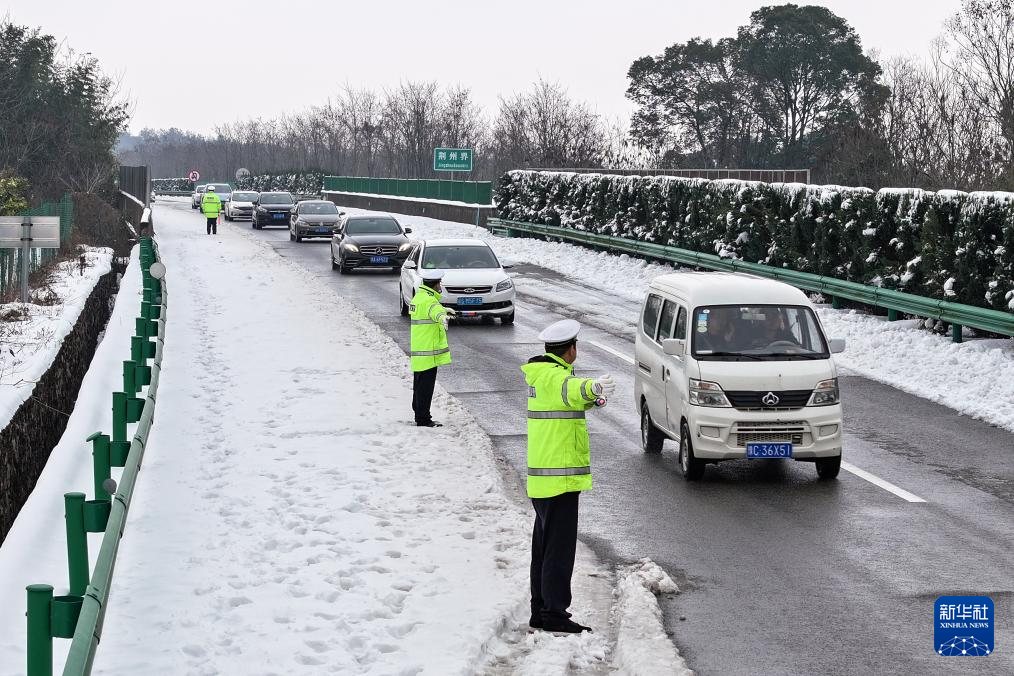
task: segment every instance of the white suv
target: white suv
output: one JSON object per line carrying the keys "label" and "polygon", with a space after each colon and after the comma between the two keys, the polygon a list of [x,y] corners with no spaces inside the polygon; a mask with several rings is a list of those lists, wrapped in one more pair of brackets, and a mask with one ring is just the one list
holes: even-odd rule
{"label": "white suv", "polygon": [[513,324],[515,316],[515,288],[505,269],[513,266],[503,266],[485,241],[474,239],[447,239],[419,241],[401,267],[401,315],[408,316],[410,302],[422,283],[421,270],[440,270],[444,272],[442,298],[441,303],[456,310],[458,317],[500,318],[502,324]]}
{"label": "white suv", "polygon": [[820,479],[834,479],[839,472],[842,452],[842,415],[836,369],[831,353],[844,350],[844,340],[827,340],[811,303],[802,291],[782,283],[751,276],[725,273],[686,272],[661,276],[652,281],[644,302],[636,337],[635,405],[641,417],[642,447],[647,452],[659,452],[666,438],[680,441],[679,468],[687,480],[701,479],[707,463],[746,458],[783,458],[814,462]]}

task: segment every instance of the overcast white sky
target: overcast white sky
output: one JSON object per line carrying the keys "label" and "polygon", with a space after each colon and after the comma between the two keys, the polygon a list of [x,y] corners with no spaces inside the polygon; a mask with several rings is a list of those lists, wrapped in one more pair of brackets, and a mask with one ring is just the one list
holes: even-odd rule
{"label": "overcast white sky", "polygon": [[[80,52],[92,52],[107,71],[119,77],[136,106],[131,129],[171,126],[209,132],[215,124],[248,117],[271,117],[321,103],[346,82],[383,89],[406,79],[459,83],[471,89],[481,106],[495,111],[498,96],[526,88],[540,76],[565,84],[573,96],[588,101],[603,115],[627,117],[631,109],[624,96],[627,68],[636,57],[659,54],[667,45],[696,36],[713,37],[732,36],[753,10],[773,0],[569,0],[429,0],[363,0],[319,2],[304,0],[191,1],[105,0],[6,0],[5,5],[15,23],[40,26]],[[959,0],[838,0],[821,2],[854,25],[867,49],[877,49],[883,55],[926,54],[930,41],[941,32],[944,19],[959,9]],[[273,82],[270,88],[252,92],[255,82]]]}

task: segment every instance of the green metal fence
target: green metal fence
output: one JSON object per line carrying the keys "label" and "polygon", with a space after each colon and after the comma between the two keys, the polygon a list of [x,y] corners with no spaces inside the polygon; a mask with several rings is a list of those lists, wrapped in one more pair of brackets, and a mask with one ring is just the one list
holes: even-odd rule
{"label": "green metal fence", "polygon": [[[159,259],[157,244],[149,236],[139,239],[143,287],[140,315],[135,321],[135,334],[131,340],[131,359],[123,362],[123,391],[112,393],[112,435],[96,432],[86,440],[92,444],[94,492],[92,501],[82,492],[66,493],[64,497],[69,579],[69,595],[54,597],[52,585],[39,584],[27,586],[27,623],[28,633],[27,676],[51,676],[53,672],[53,638],[72,638],[70,649],[63,672],[64,676],[83,676],[90,673],[101,634],[119,545],[153,419],[162,359],[168,294],[160,273],[154,276],[152,267]],[[89,580],[88,533],[103,533],[95,568]],[[123,467],[118,485],[111,478],[111,467]],[[132,440],[128,440],[128,425],[136,423]]]}
{"label": "green metal fence", "polygon": [[[73,227],[73,199],[69,193],[65,193],[59,202],[45,202],[34,208],[23,211],[16,215],[25,216],[60,216],[60,234],[61,244],[69,241]],[[18,288],[20,283],[21,260],[22,250],[2,249],[0,253],[0,298],[4,298],[9,290]],[[30,272],[35,272],[44,264],[57,256],[57,249],[31,249]]]}
{"label": "green metal fence", "polygon": [[324,181],[324,190],[328,191],[371,194],[410,198],[435,199],[487,206],[492,205],[492,182],[415,179],[381,178],[337,176],[325,176]]}
{"label": "green metal fence", "polygon": [[840,300],[845,299],[888,310],[888,320],[897,320],[900,312],[951,323],[953,340],[961,343],[961,327],[965,326],[1003,335],[1014,336],[1014,314],[945,301],[853,282],[839,280],[834,278],[721,257],[654,243],[585,232],[569,228],[490,218],[485,225],[491,232],[508,237],[530,235],[555,238],[613,252],[624,253],[706,269],[746,273],[784,282],[798,288],[830,296],[833,306],[840,307]]}

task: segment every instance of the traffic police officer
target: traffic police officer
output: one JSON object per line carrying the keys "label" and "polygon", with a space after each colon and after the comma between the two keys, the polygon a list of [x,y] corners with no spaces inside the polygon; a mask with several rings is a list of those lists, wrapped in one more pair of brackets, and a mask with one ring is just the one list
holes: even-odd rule
{"label": "traffic police officer", "polygon": [[430,427],[441,427],[440,423],[433,421],[430,410],[437,374],[437,367],[451,363],[451,356],[447,336],[448,320],[456,314],[454,310],[445,307],[440,303],[443,272],[423,269],[422,274],[422,284],[411,301],[410,312],[411,325],[410,342],[411,367],[413,372],[413,409],[417,426]]}
{"label": "traffic police officer", "polygon": [[205,193],[201,200],[201,210],[207,219],[207,234],[217,234],[217,226],[220,210],[221,212],[221,200],[216,193],[213,185],[208,185]]}
{"label": "traffic police officer", "polygon": [[615,389],[612,376],[604,375],[597,379],[581,378],[573,376],[573,364],[577,355],[577,336],[581,327],[577,321],[568,319],[554,323],[539,334],[539,339],[545,343],[545,354],[534,357],[522,367],[528,387],[528,462],[527,491],[536,512],[532,541],[531,588],[531,627],[557,632],[578,633],[591,630],[571,620],[567,609],[571,602],[571,581],[576,551],[579,493],[592,487],[589,439],[585,417],[587,409],[604,405]]}

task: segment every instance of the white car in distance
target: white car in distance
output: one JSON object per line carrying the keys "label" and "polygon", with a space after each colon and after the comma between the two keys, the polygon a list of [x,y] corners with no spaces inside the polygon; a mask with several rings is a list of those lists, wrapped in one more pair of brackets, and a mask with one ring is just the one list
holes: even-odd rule
{"label": "white car in distance", "polygon": [[418,242],[401,268],[400,289],[401,315],[408,316],[412,298],[422,284],[422,271],[438,270],[443,272],[441,304],[454,309],[460,318],[499,318],[502,324],[513,324],[515,317],[515,287],[505,269],[513,266],[503,266],[486,242],[476,239],[436,239]]}
{"label": "white car in distance", "polygon": [[252,219],[253,211],[255,204],[259,197],[259,192],[253,191],[234,191],[229,201],[224,204],[224,216],[227,221],[246,219],[248,220]]}

